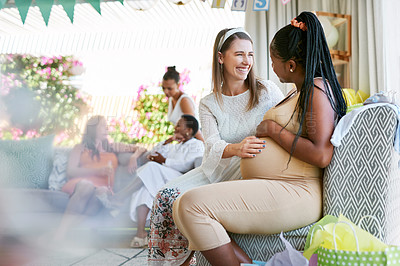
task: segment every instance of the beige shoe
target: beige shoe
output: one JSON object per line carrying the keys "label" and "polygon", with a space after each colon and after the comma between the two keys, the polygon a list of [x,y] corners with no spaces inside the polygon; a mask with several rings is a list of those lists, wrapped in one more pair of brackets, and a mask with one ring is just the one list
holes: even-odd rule
{"label": "beige shoe", "polygon": [[135,236],[132,240],[130,244],[131,247],[134,248],[143,248],[148,246],[148,238],[147,236],[143,238],[138,238],[140,237]]}

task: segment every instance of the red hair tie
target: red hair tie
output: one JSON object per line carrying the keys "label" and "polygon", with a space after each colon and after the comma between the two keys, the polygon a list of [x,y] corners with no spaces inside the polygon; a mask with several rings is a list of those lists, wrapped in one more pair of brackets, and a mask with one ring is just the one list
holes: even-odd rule
{"label": "red hair tie", "polygon": [[307,31],[307,27],[305,23],[303,22],[299,22],[295,19],[297,18],[295,18],[291,20],[291,25],[295,27],[299,28],[304,31]]}

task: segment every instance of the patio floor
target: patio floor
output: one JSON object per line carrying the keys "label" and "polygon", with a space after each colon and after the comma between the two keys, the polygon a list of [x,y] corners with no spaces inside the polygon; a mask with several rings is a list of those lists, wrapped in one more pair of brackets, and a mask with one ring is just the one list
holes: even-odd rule
{"label": "patio floor", "polygon": [[134,266],[147,265],[147,249],[118,248],[109,248],[111,249],[103,248],[105,249],[93,250],[70,250],[62,252],[56,252],[45,255],[26,264],[26,266],[73,266],[87,266],[92,265],[117,266],[122,265],[126,266],[130,265]]}
{"label": "patio floor", "polygon": [[148,248],[130,248],[130,241],[137,231],[133,229],[128,231],[120,230],[115,231],[109,230],[102,231],[84,230],[72,230],[63,241],[56,242],[50,240],[49,235],[44,232],[28,232],[6,236],[2,235],[0,231],[0,254],[8,254],[4,257],[0,256],[0,265],[47,266],[91,266],[95,266],[143,265],[147,265],[147,260]]}

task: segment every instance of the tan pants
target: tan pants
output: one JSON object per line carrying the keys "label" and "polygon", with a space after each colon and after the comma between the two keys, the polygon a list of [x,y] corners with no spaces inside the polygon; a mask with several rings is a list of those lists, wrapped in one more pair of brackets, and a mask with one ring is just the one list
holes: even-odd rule
{"label": "tan pants", "polygon": [[176,200],[173,206],[173,218],[179,229],[189,241],[189,249],[203,251],[213,249],[229,243],[230,239],[226,231],[242,234],[273,234],[296,229],[317,221],[322,216],[322,180],[317,178],[310,180],[299,180],[292,182],[288,182],[280,180],[270,180],[260,179],[231,181],[208,185],[189,190]]}

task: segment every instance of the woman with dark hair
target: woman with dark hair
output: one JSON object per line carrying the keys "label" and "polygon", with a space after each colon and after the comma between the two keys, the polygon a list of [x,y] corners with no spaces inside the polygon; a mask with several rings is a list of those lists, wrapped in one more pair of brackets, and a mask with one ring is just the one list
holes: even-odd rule
{"label": "woman with dark hair", "polygon": [[139,156],[147,150],[132,144],[114,143],[109,143],[107,139],[108,134],[106,119],[102,116],[93,116],[88,120],[83,137],[82,142],[74,146],[69,156],[67,168],[68,182],[62,187],[62,191],[68,193],[70,197],[65,213],[60,225],[55,234],[55,239],[59,240],[63,239],[69,228],[86,216],[95,215],[103,206],[99,199],[100,195],[112,192],[115,170],[118,164],[115,153],[122,152],[133,152],[130,161],[130,170],[135,171],[137,166],[136,161]]}
{"label": "woman with dark hair", "polygon": [[[188,114],[198,118],[198,115],[196,109],[195,104],[192,98],[188,95],[183,92],[179,89],[180,75],[176,70],[175,66],[171,66],[167,68],[167,72],[164,74],[162,82],[162,88],[165,94],[169,98],[168,115],[168,120],[172,122],[175,126],[180,117],[184,114]],[[204,141],[204,140],[200,131],[198,131],[195,137],[200,140]]]}
{"label": "woman with dark hair", "polygon": [[333,147],[330,140],[335,124],[346,112],[346,107],[340,86],[337,80],[321,24],[313,13],[303,12],[288,25],[277,32],[270,45],[270,54],[273,70],[282,82],[295,84],[296,88],[282,101],[266,113],[263,120],[257,128],[256,136],[266,141],[266,148],[254,158],[242,159],[241,168],[243,180],[208,185],[193,189],[183,194],[173,205],[173,217],[179,229],[189,239],[189,249],[200,251],[212,265],[238,265],[242,263],[251,263],[251,259],[228,237],[227,231],[242,234],[272,234],[296,229],[317,221],[322,216],[322,169],[329,164],[333,153]]}
{"label": "woman with dark hair", "polygon": [[199,125],[197,120],[194,116],[188,115],[182,115],[175,126],[174,139],[178,141],[178,144],[161,142],[152,150],[148,156],[149,162],[138,168],[137,173],[137,177],[134,181],[126,187],[132,197],[131,201],[130,214],[132,220],[137,223],[137,231],[136,235],[131,242],[131,247],[140,247],[147,246],[148,242],[147,233],[145,230],[145,224],[149,219],[149,211],[151,210],[156,192],[168,182],[187,172],[193,168],[195,159],[203,156],[204,150],[204,146],[203,142],[193,137],[198,131]]}
{"label": "woman with dark hair", "polygon": [[153,206],[150,223],[149,258],[149,265],[180,265],[189,263],[191,251],[188,250],[188,242],[176,227],[172,218],[172,207],[175,200],[184,192],[194,187],[229,180],[240,179],[240,158],[253,157],[258,155],[264,147],[265,143],[254,136],[256,132],[256,127],[262,120],[264,113],[283,98],[281,91],[273,82],[261,80],[256,78],[253,71],[254,55],[252,39],[242,28],[222,29],[218,34],[214,42],[212,73],[213,85],[213,92],[203,98],[200,103],[200,118],[206,147],[201,166],[173,180],[157,193]]}

